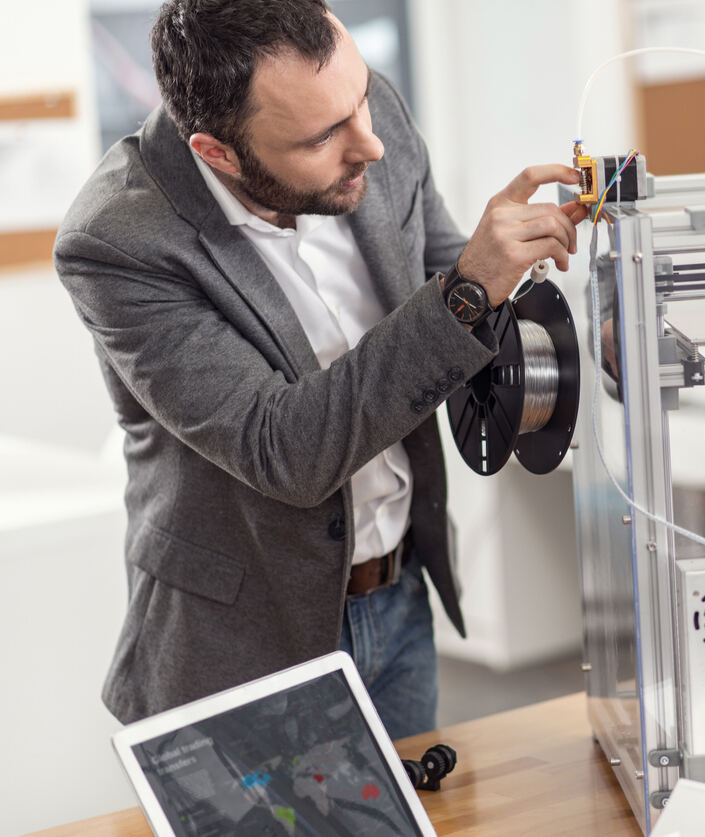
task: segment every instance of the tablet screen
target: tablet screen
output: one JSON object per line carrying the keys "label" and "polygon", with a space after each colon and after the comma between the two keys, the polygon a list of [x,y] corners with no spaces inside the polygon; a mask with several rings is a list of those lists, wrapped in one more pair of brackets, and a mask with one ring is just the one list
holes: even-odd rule
{"label": "tablet screen", "polygon": [[133,752],[177,837],[271,836],[294,837],[301,835],[352,837],[422,835],[341,671],[333,672],[132,746]]}

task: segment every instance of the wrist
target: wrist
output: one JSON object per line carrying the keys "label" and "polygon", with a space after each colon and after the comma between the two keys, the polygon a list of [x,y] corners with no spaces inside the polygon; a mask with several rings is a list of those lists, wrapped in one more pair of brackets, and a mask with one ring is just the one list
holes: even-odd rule
{"label": "wrist", "polygon": [[479,326],[494,310],[491,304],[486,290],[479,282],[462,274],[456,263],[440,281],[441,290],[447,307],[459,323],[470,329]]}

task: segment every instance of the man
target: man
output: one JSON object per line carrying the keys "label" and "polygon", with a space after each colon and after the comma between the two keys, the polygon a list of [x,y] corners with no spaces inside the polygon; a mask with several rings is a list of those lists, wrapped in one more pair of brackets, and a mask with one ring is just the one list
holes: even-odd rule
{"label": "man", "polygon": [[95,342],[100,363],[126,437],[129,610],[104,691],[105,704],[124,723],[341,647],[351,653],[393,738],[434,727],[437,681],[430,612],[421,567],[425,566],[455,626],[463,632],[446,528],[444,468],[434,410],[494,356],[497,342],[482,319],[509,294],[535,259],[551,257],[565,271],[574,245],[579,208],[526,204],[540,183],[579,180],[567,166],[528,169],[492,201],[469,243],[457,232],[433,186],[426,150],[402,102],[388,83],[368,70],[349,35],[321,0],[172,0],[163,6],[152,35],[155,67],[164,102],[139,131],[110,150],[77,199],[60,229],[55,251],[57,268]]}

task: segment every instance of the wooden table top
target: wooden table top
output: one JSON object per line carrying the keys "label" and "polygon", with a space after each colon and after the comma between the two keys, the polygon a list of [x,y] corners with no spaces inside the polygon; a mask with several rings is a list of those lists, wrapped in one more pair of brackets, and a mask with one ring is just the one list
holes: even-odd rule
{"label": "wooden table top", "polygon": [[[444,779],[439,792],[421,792],[421,798],[439,837],[567,837],[644,837],[599,746],[594,744],[587,719],[585,694],[580,693],[476,720],[395,742],[401,758],[419,758],[428,747],[443,742],[457,750],[458,762],[455,770]],[[31,837],[151,837],[152,833],[138,807],[34,833]]]}

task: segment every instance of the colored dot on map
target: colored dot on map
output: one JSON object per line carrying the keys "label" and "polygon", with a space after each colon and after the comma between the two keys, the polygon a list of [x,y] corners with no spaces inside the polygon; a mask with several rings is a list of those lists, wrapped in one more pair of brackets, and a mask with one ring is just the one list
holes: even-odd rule
{"label": "colored dot on map", "polygon": [[370,783],[363,788],[362,795],[363,800],[367,801],[370,799],[378,799],[380,795],[380,789],[375,785]]}
{"label": "colored dot on map", "polygon": [[290,808],[279,807],[275,809],[275,818],[282,820],[289,822],[293,827],[295,824],[296,817],[294,809]]}
{"label": "colored dot on map", "polygon": [[261,771],[244,776],[241,781],[242,787],[246,790],[257,786],[264,787],[270,782],[271,776]]}

